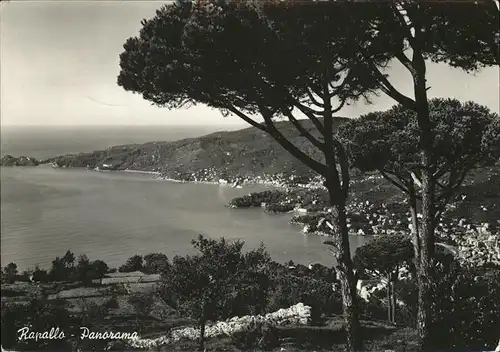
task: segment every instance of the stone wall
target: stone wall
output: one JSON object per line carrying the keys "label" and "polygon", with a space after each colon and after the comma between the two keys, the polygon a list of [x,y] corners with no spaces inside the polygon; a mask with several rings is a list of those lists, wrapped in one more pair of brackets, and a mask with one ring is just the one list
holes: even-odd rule
{"label": "stone wall", "polygon": [[[212,338],[222,336],[230,336],[235,333],[243,330],[254,323],[268,323],[277,326],[289,326],[306,325],[309,323],[311,314],[311,307],[307,306],[302,303],[299,303],[287,309],[281,309],[275,312],[264,315],[236,317],[230,319],[223,322],[219,322],[207,326],[205,333],[206,338]],[[147,349],[156,348],[162,345],[173,343],[182,339],[195,340],[199,338],[200,332],[198,328],[192,327],[187,327],[173,330],[168,334],[155,339],[138,339],[126,341],[130,347]]]}

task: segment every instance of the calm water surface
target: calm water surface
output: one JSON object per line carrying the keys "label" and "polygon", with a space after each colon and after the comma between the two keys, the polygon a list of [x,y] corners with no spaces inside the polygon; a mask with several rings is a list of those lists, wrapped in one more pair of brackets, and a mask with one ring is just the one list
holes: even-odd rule
{"label": "calm water surface", "polygon": [[[1,168],[1,265],[14,261],[21,270],[38,265],[47,267],[56,256],[62,256],[68,248],[77,255],[86,253],[90,259],[103,259],[111,266],[121,265],[131,255],[164,252],[170,257],[194,252],[189,241],[201,233],[214,238],[223,237],[233,240],[238,239],[245,241],[245,249],[253,248],[263,242],[274,259],[278,261],[292,260],[303,263],[316,262],[331,266],[332,260],[327,248],[322,244],[324,239],[314,235],[304,235],[300,233],[300,228],[289,224],[290,214],[269,215],[258,209],[230,209],[223,207],[231,198],[264,189],[260,187],[248,187],[241,189],[200,184],[176,183],[154,179],[149,175],[114,172],[97,172],[78,169],[53,169],[49,166],[19,168]],[[366,240],[361,237],[352,237],[351,242],[352,251]],[[46,149],[56,149],[61,147],[44,145]]]}

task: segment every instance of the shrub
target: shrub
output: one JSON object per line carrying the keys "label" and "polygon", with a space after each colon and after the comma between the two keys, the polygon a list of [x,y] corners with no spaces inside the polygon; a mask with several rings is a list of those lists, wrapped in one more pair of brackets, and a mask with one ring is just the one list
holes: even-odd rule
{"label": "shrub", "polygon": [[257,323],[250,324],[245,330],[233,334],[231,338],[232,342],[237,348],[245,351],[257,348],[266,351],[272,350],[280,345],[277,329],[269,324]]}
{"label": "shrub", "polygon": [[113,296],[102,305],[107,309],[115,309],[119,308],[119,304],[117,298]]}
{"label": "shrub", "polygon": [[64,307],[64,302],[59,300],[53,300],[49,301],[43,298],[30,300],[27,305],[6,304],[2,303],[1,335],[2,347],[9,348],[14,348],[17,350],[49,350],[56,351],[70,350],[67,339],[53,339],[51,340],[41,339],[17,340],[19,335],[18,330],[22,328],[29,327],[30,331],[44,332],[57,327],[64,329],[65,334],[77,333],[75,321]]}
{"label": "shrub", "polygon": [[143,269],[143,257],[139,255],[135,255],[128,259],[126,263],[118,268],[119,273],[120,272],[127,272],[142,271]]}
{"label": "shrub", "polygon": [[17,266],[15,263],[10,263],[5,267],[3,269],[3,275],[5,279],[8,283],[13,283],[15,280],[18,273]]}
{"label": "shrub", "polygon": [[165,270],[166,270],[169,264],[168,259],[166,255],[161,253],[151,253],[144,256],[144,261],[145,263],[142,271],[147,274],[159,274]]}
{"label": "shrub", "polygon": [[30,270],[25,270],[27,271],[23,271],[21,274],[17,275],[16,276],[15,280],[17,281],[24,282],[29,282],[30,280],[30,276],[32,275],[32,271]]}
{"label": "shrub", "polygon": [[449,348],[467,348],[471,349],[490,348],[498,345],[498,331],[500,331],[500,304],[497,303],[500,296],[500,270],[496,268],[475,268],[463,267],[454,261],[449,264],[436,266],[434,282],[438,283],[433,291],[433,326],[431,330],[434,334],[433,340],[436,347]]}
{"label": "shrub", "polygon": [[332,287],[332,283],[309,276],[300,276],[284,273],[279,273],[273,279],[272,287],[269,293],[267,311],[275,311],[281,308],[287,308],[300,302],[311,307],[311,321],[314,325],[320,323],[323,315],[339,314],[342,310],[341,302],[339,294],[334,291]]}
{"label": "shrub", "polygon": [[74,254],[68,250],[62,258],[58,257],[52,261],[52,265],[51,269],[49,273],[50,279],[54,281],[67,281],[74,278],[75,272],[75,265],[74,267],[75,258]]}
{"label": "shrub", "polygon": [[40,282],[47,282],[49,278],[49,275],[47,271],[43,269],[41,269],[37,266],[36,266],[34,271],[33,272],[33,281]]}
{"label": "shrub", "polygon": [[294,209],[294,205],[292,204],[287,203],[283,204],[271,204],[266,206],[266,211],[272,213],[282,213],[291,211]]}
{"label": "shrub", "polygon": [[96,260],[91,263],[91,267],[92,273],[93,278],[102,278],[109,271],[109,267],[108,266],[104,261],[100,260]]}

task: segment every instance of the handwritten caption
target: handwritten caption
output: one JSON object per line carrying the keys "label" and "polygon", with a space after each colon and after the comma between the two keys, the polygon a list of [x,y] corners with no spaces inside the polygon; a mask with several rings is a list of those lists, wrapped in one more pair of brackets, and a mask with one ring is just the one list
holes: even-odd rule
{"label": "handwritten caption", "polygon": [[[22,341],[31,340],[61,340],[70,337],[75,337],[76,334],[67,335],[60,327],[52,328],[48,331],[38,332],[30,330],[30,327],[23,327],[17,331],[18,335],[18,340]],[[130,333],[128,332],[116,332],[110,331],[98,332],[92,331],[88,328],[83,326],[79,328],[80,332],[78,336],[80,340],[86,339],[93,340],[106,340],[110,339],[119,340],[138,339],[137,332]]]}

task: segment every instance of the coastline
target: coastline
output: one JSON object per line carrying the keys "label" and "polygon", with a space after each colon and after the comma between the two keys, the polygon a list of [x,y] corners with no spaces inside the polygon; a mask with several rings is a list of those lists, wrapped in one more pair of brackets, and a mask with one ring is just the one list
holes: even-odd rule
{"label": "coastline", "polygon": [[[243,186],[261,185],[262,186],[270,187],[281,190],[286,190],[295,187],[274,181],[270,180],[264,180],[260,177],[254,178],[246,178],[240,182],[237,186],[232,186],[238,180],[231,180],[233,179],[226,180],[221,178],[221,180],[226,182],[211,181],[205,180],[185,180],[172,178],[167,176],[162,173],[157,171],[137,170],[126,169],[124,170],[91,170],[98,172],[121,172],[141,174],[156,176],[155,179],[165,181],[177,183],[189,183],[198,184],[215,185],[228,187],[233,188],[243,188]],[[305,188],[313,187],[312,183],[311,185],[308,184],[303,186]],[[302,188],[301,186],[295,186],[297,187]]]}

